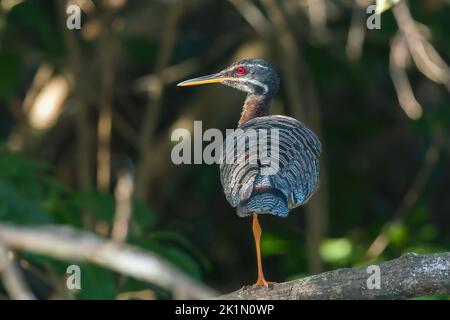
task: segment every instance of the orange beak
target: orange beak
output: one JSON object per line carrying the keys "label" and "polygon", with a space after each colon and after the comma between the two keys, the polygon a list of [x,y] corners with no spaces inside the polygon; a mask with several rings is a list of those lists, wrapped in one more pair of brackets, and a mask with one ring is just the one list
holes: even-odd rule
{"label": "orange beak", "polygon": [[219,73],[215,74],[214,74],[195,78],[184,81],[176,85],[179,86],[191,86],[207,84],[216,83],[221,83],[228,79],[225,77],[223,77],[223,75]]}

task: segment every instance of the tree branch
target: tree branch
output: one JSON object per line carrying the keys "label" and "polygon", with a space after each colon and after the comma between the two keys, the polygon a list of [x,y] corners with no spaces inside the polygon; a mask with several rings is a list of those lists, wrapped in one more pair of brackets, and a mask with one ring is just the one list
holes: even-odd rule
{"label": "tree branch", "polygon": [[276,284],[269,288],[262,287],[256,288],[246,286],[237,291],[218,297],[222,299],[301,299],[400,299],[416,297],[428,294],[450,294],[450,252],[421,255],[411,253],[405,254],[399,258],[378,264],[380,271],[380,289],[368,289],[368,279],[374,274],[367,271],[367,267],[340,269],[287,282]]}
{"label": "tree branch", "polygon": [[34,295],[28,287],[18,266],[17,265],[12,253],[8,251],[8,249],[0,245],[0,270],[1,278],[3,282],[5,288],[11,298],[17,300],[32,300],[36,299]]}
{"label": "tree branch", "polygon": [[[287,282],[275,284],[268,288],[263,287],[255,288],[247,286],[237,291],[218,297],[220,299],[257,299],[261,300],[272,299],[400,299],[416,297],[428,294],[450,294],[450,252],[421,255],[409,253],[398,258],[378,264],[380,272],[380,289],[368,289],[368,285],[375,275],[365,267],[340,269]],[[48,226],[36,228],[18,227],[0,223],[0,244],[8,248],[42,254],[65,260],[87,261],[135,278],[158,285],[175,293],[182,292],[185,297],[201,299],[217,296],[214,291],[188,278],[176,268],[156,255],[131,246],[116,243],[87,232],[79,231],[69,227]]]}
{"label": "tree branch", "polygon": [[24,227],[18,227],[6,224],[0,224],[0,244],[12,249],[27,251],[50,256],[64,260],[87,261],[129,276],[151,283],[156,284],[168,290],[175,292],[183,292],[186,297],[201,299],[217,295],[217,293],[190,279],[175,267],[154,254],[128,245],[120,244],[110,241],[88,232],[78,231],[70,227],[50,226],[34,228]]}

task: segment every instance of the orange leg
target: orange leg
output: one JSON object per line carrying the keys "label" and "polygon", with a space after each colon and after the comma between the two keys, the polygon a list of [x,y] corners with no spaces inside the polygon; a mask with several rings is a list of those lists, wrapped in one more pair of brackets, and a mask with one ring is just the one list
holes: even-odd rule
{"label": "orange leg", "polygon": [[256,246],[257,263],[258,271],[258,278],[257,282],[253,285],[254,287],[259,286],[264,286],[268,287],[271,282],[266,281],[263,273],[262,266],[261,258],[260,241],[261,236],[262,232],[258,219],[258,215],[257,214],[253,214],[253,224],[252,228]]}

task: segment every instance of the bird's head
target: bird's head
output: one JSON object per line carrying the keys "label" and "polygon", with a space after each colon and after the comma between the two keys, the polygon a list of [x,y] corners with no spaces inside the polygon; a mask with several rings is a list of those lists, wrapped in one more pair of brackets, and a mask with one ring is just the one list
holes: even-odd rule
{"label": "bird's head", "polygon": [[245,59],[234,63],[230,66],[215,74],[199,77],[184,81],[178,84],[178,86],[189,86],[213,83],[220,83],[246,92],[251,95],[257,95],[271,97],[278,91],[279,83],[279,78],[273,67],[265,61],[261,59]]}

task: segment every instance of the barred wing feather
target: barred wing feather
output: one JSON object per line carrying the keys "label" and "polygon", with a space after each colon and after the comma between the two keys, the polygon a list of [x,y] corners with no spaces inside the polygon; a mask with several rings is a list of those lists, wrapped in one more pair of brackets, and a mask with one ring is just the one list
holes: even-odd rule
{"label": "barred wing feather", "polygon": [[[220,166],[221,182],[227,199],[233,207],[237,207],[242,202],[250,198],[255,189],[269,188],[273,191],[281,192],[286,198],[290,209],[305,203],[317,189],[318,184],[319,162],[321,147],[320,141],[315,134],[302,123],[290,117],[278,115],[254,118],[240,127],[246,134],[250,128],[256,133],[256,139],[249,139],[247,134],[236,135],[236,144],[227,143],[223,151],[223,160]],[[254,150],[260,150],[260,144],[255,149],[255,144],[259,143],[262,132],[267,132],[273,129],[278,129],[277,141],[271,140],[273,145],[274,141],[278,146],[278,171],[273,174],[266,174],[263,169],[268,164],[258,157]],[[230,162],[224,158],[232,152],[238,161]],[[237,150],[237,146],[246,140],[246,148]],[[269,156],[274,160],[275,154],[268,152]]]}

